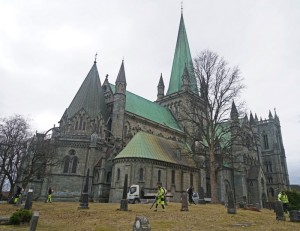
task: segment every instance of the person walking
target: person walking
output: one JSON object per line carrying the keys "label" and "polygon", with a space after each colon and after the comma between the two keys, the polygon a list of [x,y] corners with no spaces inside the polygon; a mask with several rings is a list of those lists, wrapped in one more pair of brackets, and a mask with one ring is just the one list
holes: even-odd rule
{"label": "person walking", "polygon": [[52,195],[53,191],[51,187],[49,187],[48,192],[47,203],[50,202],[48,203],[52,203]]}
{"label": "person walking", "polygon": [[14,196],[13,203],[16,204],[17,204],[21,196],[22,192],[22,188],[19,186],[17,186],[17,188],[16,192]]}
{"label": "person walking", "polygon": [[189,203],[191,206],[192,203],[196,205],[193,199],[193,186],[191,185],[189,189],[187,191],[189,198]]}
{"label": "person walking", "polygon": [[165,195],[165,192],[162,186],[160,185],[158,185],[158,188],[156,200],[156,207],[154,211],[157,212],[157,209],[158,205],[161,205],[163,209],[163,212],[165,212],[165,200],[164,202],[165,198],[164,199]]}
{"label": "person walking", "polygon": [[289,205],[288,197],[285,191],[283,191],[279,193],[278,196],[278,201],[281,201],[283,205],[283,209],[285,213],[288,213],[288,203]]}

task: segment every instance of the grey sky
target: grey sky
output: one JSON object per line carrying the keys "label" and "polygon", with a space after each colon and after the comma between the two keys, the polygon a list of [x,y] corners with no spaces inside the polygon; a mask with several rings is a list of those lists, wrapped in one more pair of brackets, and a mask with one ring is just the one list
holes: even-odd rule
{"label": "grey sky", "polygon": [[[72,100],[93,63],[95,53],[98,52],[98,68],[102,83],[108,73],[110,82],[114,83],[124,56],[127,82],[127,90],[151,100],[155,101],[160,73],[163,74],[165,85],[168,85],[180,18],[180,1],[138,0],[107,1],[61,0],[48,1],[44,0],[8,1],[0,0],[0,77],[1,81],[0,100],[0,117],[20,114],[31,119],[32,130],[45,131],[57,123]],[[246,100],[248,108],[260,118],[267,118],[270,109],[274,114],[274,107],[280,119],[291,183],[300,184],[300,155],[298,145],[300,141],[300,110],[298,102],[300,95],[300,65],[300,0],[228,0],[224,1],[202,0],[185,0],[183,12],[192,56],[196,56],[201,50],[208,49],[216,52],[225,58],[231,66],[239,65],[247,87],[242,96]]]}

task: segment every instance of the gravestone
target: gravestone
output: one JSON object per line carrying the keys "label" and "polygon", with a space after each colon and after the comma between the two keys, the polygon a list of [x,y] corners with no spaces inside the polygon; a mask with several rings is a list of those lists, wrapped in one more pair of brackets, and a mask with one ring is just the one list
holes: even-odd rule
{"label": "gravestone", "polygon": [[33,190],[31,189],[29,189],[27,195],[25,203],[24,209],[29,210],[32,208],[32,204]]}
{"label": "gravestone", "polygon": [[293,222],[300,222],[300,211],[294,210],[292,210],[289,212],[290,216],[290,221]]}
{"label": "gravestone", "polygon": [[82,195],[82,198],[79,209],[89,209],[88,204],[88,197],[89,181],[89,168],[87,171],[86,180],[85,178],[85,183]]}
{"label": "gravestone", "polygon": [[181,195],[181,211],[189,211],[188,206],[188,197],[186,192],[182,192]]}
{"label": "gravestone", "polygon": [[39,213],[38,211],[34,211],[34,213],[31,219],[30,224],[29,231],[36,231],[36,229],[39,217]]}
{"label": "gravestone", "polygon": [[151,231],[151,227],[149,223],[147,218],[144,216],[137,216],[134,223],[133,227],[133,231]]}
{"label": "gravestone", "polygon": [[228,198],[227,213],[230,214],[236,214],[236,208],[234,200],[234,196],[232,191],[229,191],[228,194]]}
{"label": "gravestone", "polygon": [[123,189],[123,194],[122,198],[120,202],[120,210],[123,211],[128,211],[128,202],[127,198],[128,182],[128,176],[126,173],[125,177]]}
{"label": "gravestone", "polygon": [[203,187],[200,187],[199,191],[198,195],[199,193],[199,199],[198,203],[201,204],[206,204],[204,198],[204,191]]}
{"label": "gravestone", "polygon": [[275,203],[274,210],[276,214],[276,220],[281,220],[285,221],[284,210],[283,211],[283,206],[281,201],[276,201]]}

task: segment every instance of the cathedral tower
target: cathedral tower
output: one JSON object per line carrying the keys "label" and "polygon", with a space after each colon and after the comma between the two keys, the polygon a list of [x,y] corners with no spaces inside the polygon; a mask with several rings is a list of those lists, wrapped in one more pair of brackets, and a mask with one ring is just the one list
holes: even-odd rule
{"label": "cathedral tower", "polygon": [[123,140],[124,124],[125,111],[126,97],[126,86],[127,86],[125,73],[124,66],[124,62],[123,60],[116,80],[115,87],[114,101],[112,117],[112,126],[111,131],[113,135],[116,140]]}

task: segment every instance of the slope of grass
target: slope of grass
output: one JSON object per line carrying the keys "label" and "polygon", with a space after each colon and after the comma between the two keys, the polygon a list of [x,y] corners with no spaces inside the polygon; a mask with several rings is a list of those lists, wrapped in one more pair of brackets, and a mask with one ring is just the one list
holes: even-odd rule
{"label": "slope of grass", "polygon": [[[34,202],[32,211],[39,211],[38,231],[96,231],[127,231],[132,229],[136,216],[141,215],[146,216],[151,226],[151,230],[170,230],[174,231],[193,230],[223,230],[261,230],[265,231],[296,230],[300,230],[300,223],[290,222],[287,217],[287,221],[276,221],[275,213],[271,210],[263,209],[259,212],[237,209],[237,214],[233,215],[227,213],[227,209],[220,205],[209,204],[203,205],[191,205],[188,212],[180,212],[181,204],[177,203],[169,203],[165,213],[160,208],[157,213],[150,209],[151,204],[137,204],[128,206],[129,211],[119,211],[120,204],[89,203],[90,208],[86,210],[78,209],[80,203],[55,202],[50,204],[39,202]],[[0,216],[9,216],[18,208],[9,204],[0,204]],[[0,226],[0,230],[28,230],[28,226]]]}

